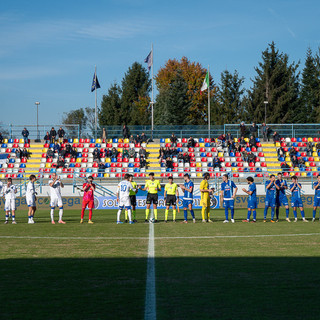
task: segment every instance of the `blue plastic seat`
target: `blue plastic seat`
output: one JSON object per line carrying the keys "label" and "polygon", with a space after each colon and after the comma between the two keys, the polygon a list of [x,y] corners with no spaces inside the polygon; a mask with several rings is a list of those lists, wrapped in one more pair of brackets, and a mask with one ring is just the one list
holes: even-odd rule
{"label": "blue plastic seat", "polygon": [[[134,164],[133,163],[129,163],[128,166],[129,168],[133,168],[134,166]],[[109,165],[110,167],[110,164]]]}
{"label": "blue plastic seat", "polygon": [[54,144],[52,142],[49,147],[52,148],[54,147]]}
{"label": "blue plastic seat", "polygon": [[204,139],[203,138],[199,138],[199,143],[203,143],[204,141]]}
{"label": "blue plastic seat", "polygon": [[207,165],[209,167],[213,167],[213,165],[210,161]]}
{"label": "blue plastic seat", "polygon": [[19,167],[22,168],[26,168],[26,164],[25,163],[21,163]]}
{"label": "blue plastic seat", "polygon": [[256,142],[258,142],[259,144],[260,140],[259,138],[255,138]]}
{"label": "blue plastic seat", "polygon": [[101,178],[103,177],[103,173],[98,173],[98,177]]}
{"label": "blue plastic seat", "polygon": [[160,141],[160,143],[165,143],[165,139],[163,138],[161,138]]}
{"label": "blue plastic seat", "polygon": [[294,147],[298,147],[298,143],[297,142],[293,142],[292,146]]}
{"label": "blue plastic seat", "polygon": [[91,168],[87,168],[86,171],[86,172],[91,173],[92,171],[92,169]]}
{"label": "blue plastic seat", "polygon": [[237,167],[237,163],[232,163],[231,166],[233,167]]}
{"label": "blue plastic seat", "polygon": [[303,159],[305,162],[308,161],[308,157],[303,157]]}
{"label": "blue plastic seat", "polygon": [[77,158],[81,158],[82,157],[82,153],[78,152],[77,154]]}
{"label": "blue plastic seat", "polygon": [[7,144],[3,143],[1,147],[3,148],[7,148]]}
{"label": "blue plastic seat", "polygon": [[101,144],[100,143],[96,143],[96,145],[95,146],[99,148],[101,148]]}
{"label": "blue plastic seat", "polygon": [[166,170],[167,172],[171,172],[173,170],[171,168],[167,168]]}
{"label": "blue plastic seat", "polygon": [[10,158],[9,161],[9,163],[15,163],[15,159],[14,158]]}
{"label": "blue plastic seat", "polygon": [[70,168],[74,168],[75,166],[75,164],[74,163],[70,163],[69,166]]}
{"label": "blue plastic seat", "polygon": [[139,168],[135,168],[134,171],[135,173],[139,173],[140,171],[140,169]]}
{"label": "blue plastic seat", "polygon": [[73,143],[73,139],[71,138],[69,138],[68,141],[69,143]]}
{"label": "blue plastic seat", "polygon": [[95,143],[95,139],[92,138],[90,141],[90,143]]}
{"label": "blue plastic seat", "polygon": [[114,138],[113,141],[113,143],[118,143],[118,139],[116,138]]}
{"label": "blue plastic seat", "polygon": [[251,151],[250,147],[247,147],[246,150],[247,152]]}
{"label": "blue plastic seat", "polygon": [[10,138],[8,141],[8,143],[14,143],[14,140]]}
{"label": "blue plastic seat", "polygon": [[280,161],[282,162],[286,160],[285,159],[284,157],[280,157],[279,160]]}
{"label": "blue plastic seat", "polygon": [[312,176],[312,172],[307,172],[307,176],[310,177]]}
{"label": "blue plastic seat", "polygon": [[302,142],[302,138],[297,138],[297,142]]}
{"label": "blue plastic seat", "polygon": [[165,163],[161,163],[161,167],[165,167]]}
{"label": "blue plastic seat", "polygon": [[206,157],[206,154],[207,153],[203,152],[199,155],[202,157]]}
{"label": "blue plastic seat", "polygon": [[21,173],[20,172],[17,176],[17,178],[23,178],[23,174]]}
{"label": "blue plastic seat", "polygon": [[177,148],[178,153],[179,152],[182,152],[183,151],[182,148],[178,147],[180,148]]}
{"label": "blue plastic seat", "polygon": [[301,167],[300,170],[301,171],[306,171],[305,167]]}
{"label": "blue plastic seat", "polygon": [[233,152],[231,152],[229,156],[231,157],[235,157],[235,153]]}
{"label": "blue plastic seat", "polygon": [[299,157],[301,156],[301,153],[299,152],[297,152],[296,156]]}
{"label": "blue plastic seat", "polygon": [[245,167],[244,170],[244,172],[249,172],[249,168],[247,167]]}
{"label": "blue plastic seat", "polygon": [[56,168],[51,168],[50,171],[52,173],[56,172]]}

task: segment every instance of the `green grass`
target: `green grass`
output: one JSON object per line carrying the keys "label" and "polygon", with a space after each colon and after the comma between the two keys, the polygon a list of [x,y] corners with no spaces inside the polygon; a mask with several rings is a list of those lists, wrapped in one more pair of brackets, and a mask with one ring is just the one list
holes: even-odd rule
{"label": "green grass", "polygon": [[[224,217],[223,210],[212,211],[213,224],[155,223],[155,251],[157,310],[157,319],[319,319],[320,308],[317,300],[320,282],[318,267],[320,260],[320,223],[288,223],[283,220],[276,224],[258,222],[254,224],[240,223],[246,215],[246,210],[236,210],[236,224],[223,224]],[[5,225],[0,220],[0,296],[2,304],[0,319],[143,319],[144,307],[149,225],[144,223],[115,225],[115,211],[94,211],[94,225],[79,224],[80,212],[66,209],[64,216],[67,225],[50,225],[48,211],[37,212],[35,225],[27,225],[26,212],[17,212],[17,225]],[[249,235],[283,235],[272,237],[232,237]],[[138,211],[138,221],[144,221],[144,212]],[[163,210],[159,210],[159,221],[164,215]],[[306,209],[309,220],[313,211]],[[311,234],[317,235],[289,236],[293,234]],[[262,217],[262,210],[258,210],[258,220]],[[200,220],[200,211],[195,213]],[[180,211],[179,220],[184,215]],[[284,210],[280,214],[283,219]]]}

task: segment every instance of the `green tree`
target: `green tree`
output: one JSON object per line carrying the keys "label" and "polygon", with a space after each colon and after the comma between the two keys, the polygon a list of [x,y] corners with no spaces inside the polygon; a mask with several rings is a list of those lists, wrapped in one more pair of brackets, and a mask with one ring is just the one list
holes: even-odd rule
{"label": "green tree", "polygon": [[188,117],[191,105],[191,101],[187,97],[188,86],[186,82],[183,77],[181,72],[177,72],[175,76],[172,81],[167,88],[161,91],[157,97],[157,101],[155,105],[154,114],[155,112],[155,124],[160,125],[181,125],[188,124]]}
{"label": "green tree", "polygon": [[221,125],[227,123],[236,123],[240,119],[244,119],[244,110],[242,102],[243,95],[245,91],[243,87],[244,78],[239,76],[238,72],[236,70],[232,75],[227,69],[221,73],[221,80],[217,88],[216,94],[213,97],[211,101],[211,119],[212,123]]}
{"label": "green tree", "polygon": [[265,108],[264,101],[268,101],[267,110],[267,123],[285,123],[292,122],[299,106],[299,73],[297,72],[298,64],[294,63],[289,63],[289,59],[288,55],[280,52],[276,47],[273,41],[262,54],[262,60],[255,69],[257,74],[253,80],[253,87],[248,91],[247,102],[247,112],[250,121],[260,122],[264,122],[265,113],[264,110]]}
{"label": "green tree", "polygon": [[151,90],[151,80],[147,71],[140,63],[135,62],[129,68],[124,77],[122,81],[122,88],[121,105],[120,112],[122,116],[122,120],[123,124],[141,125],[146,124],[150,124],[150,116],[149,103],[150,101],[149,94]]}
{"label": "green tree", "polygon": [[85,113],[85,111],[82,107],[78,109],[73,110],[64,113],[62,119],[62,123],[68,125],[72,124],[76,126],[69,128],[68,126],[68,133],[70,137],[75,138],[78,136],[78,126],[75,125],[80,125],[79,126],[80,135],[86,124],[87,120]]}
{"label": "green tree", "polygon": [[99,123],[101,127],[104,126],[120,125],[124,122],[124,118],[121,112],[122,111],[121,106],[121,89],[115,82],[109,89],[107,94],[103,96],[99,113]]}

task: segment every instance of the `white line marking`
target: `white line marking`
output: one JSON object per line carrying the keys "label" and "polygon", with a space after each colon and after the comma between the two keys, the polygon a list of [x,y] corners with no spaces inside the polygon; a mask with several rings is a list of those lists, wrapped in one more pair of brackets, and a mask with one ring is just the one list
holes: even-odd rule
{"label": "white line marking", "polygon": [[155,240],[154,233],[154,224],[150,222],[149,229],[149,233],[148,252],[147,267],[146,288],[145,309],[145,313],[144,320],[156,320],[156,296],[155,273],[155,257],[154,238]]}
{"label": "white line marking", "polygon": [[[253,238],[276,237],[285,237],[308,236],[320,236],[320,233],[302,233],[300,234],[280,234],[262,235],[234,235],[226,236],[222,235],[212,236],[177,236],[169,237],[171,236],[159,237],[153,237],[154,240],[159,240],[182,239],[212,239],[235,238]],[[0,239],[31,239],[29,240],[36,239],[61,240],[150,240],[150,237],[62,237],[52,236],[54,237],[46,236],[0,236]],[[152,225],[154,224],[149,224]],[[148,256],[149,258],[149,253]]]}

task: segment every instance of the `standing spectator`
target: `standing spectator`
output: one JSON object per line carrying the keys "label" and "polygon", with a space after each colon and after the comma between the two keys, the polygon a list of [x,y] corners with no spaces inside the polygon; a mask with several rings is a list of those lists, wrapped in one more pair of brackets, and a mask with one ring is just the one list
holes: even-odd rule
{"label": "standing spectator", "polygon": [[313,146],[312,142],[310,140],[307,144],[306,148],[305,149],[305,150],[307,154],[307,156],[312,156]]}
{"label": "standing spectator", "polygon": [[24,139],[24,142],[25,144],[29,142],[28,141],[29,132],[25,127],[22,132],[22,135]]}
{"label": "standing spectator", "polygon": [[60,144],[64,142],[64,138],[65,134],[64,128],[63,130],[62,127],[60,127],[57,133],[58,135],[59,140],[58,138],[58,140]]}
{"label": "standing spectator", "polygon": [[103,141],[106,141],[107,137],[106,131],[105,128],[103,128],[102,133],[102,137],[101,137]]}
{"label": "standing spectator", "polygon": [[4,143],[3,142],[3,137],[1,131],[0,133],[0,144]]}
{"label": "standing spectator", "polygon": [[233,141],[233,137],[231,133],[229,131],[226,136],[226,140],[229,141]]}
{"label": "standing spectator", "polygon": [[268,140],[267,134],[267,130],[268,128],[265,123],[262,123],[261,128],[261,132],[263,140],[266,141]]}
{"label": "standing spectator", "polygon": [[244,137],[246,136],[246,130],[247,132],[246,128],[245,124],[246,123],[242,122],[240,124],[240,135]]}
{"label": "standing spectator", "polygon": [[130,134],[129,133],[129,129],[126,124],[125,126],[124,124],[122,131],[124,140],[125,138],[129,138]]}
{"label": "standing spectator", "polygon": [[173,132],[170,138],[171,143],[172,147],[175,147],[177,144],[177,140],[178,140],[174,133]]}
{"label": "standing spectator", "polygon": [[50,143],[50,135],[48,131],[47,131],[45,136],[44,137],[45,144],[48,143]]}
{"label": "standing spectator", "polygon": [[250,128],[250,134],[255,138],[257,137],[258,129],[257,125],[253,122],[251,127]]}
{"label": "standing spectator", "polygon": [[54,128],[53,126],[50,131],[50,139],[51,143],[54,143],[56,138],[56,136],[57,134],[55,129]]}

